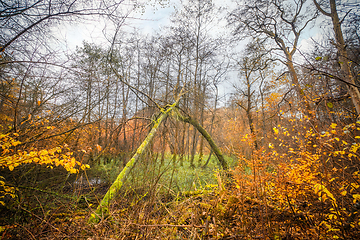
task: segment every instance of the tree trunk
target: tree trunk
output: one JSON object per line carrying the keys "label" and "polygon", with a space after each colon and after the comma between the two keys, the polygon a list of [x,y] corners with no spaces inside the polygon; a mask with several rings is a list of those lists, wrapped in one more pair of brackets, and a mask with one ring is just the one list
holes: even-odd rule
{"label": "tree trunk", "polygon": [[180,120],[184,122],[189,123],[195,127],[202,135],[208,142],[211,147],[213,151],[217,157],[223,169],[227,171],[228,167],[227,163],[224,158],[220,150],[215,143],[211,137],[203,127],[194,119],[190,117],[183,117],[177,109],[174,109],[176,114],[179,119]]}
{"label": "tree trunk", "polygon": [[298,76],[294,67],[292,58],[291,54],[287,51],[285,51],[285,53],[287,60],[286,64],[291,76],[292,82],[292,83],[294,86],[297,94],[298,100],[300,103],[300,107],[303,114],[307,115],[312,116],[313,114],[311,110],[311,107],[305,96],[304,92],[301,88],[300,84],[298,80]]}
{"label": "tree trunk", "polygon": [[177,102],[176,102],[167,109],[161,113],[160,117],[156,120],[150,132],[137,150],[131,159],[120,173],[103,198],[94,214],[92,213],[88,223],[97,223],[100,219],[103,214],[104,213],[108,212],[108,207],[113,197],[115,197],[121,188],[127,177],[138,160],[143,153],[149,145],[154,136],[162,122],[167,116],[169,112],[173,110]]}
{"label": "tree trunk", "polygon": [[[335,0],[330,0],[331,14],[335,36],[337,43],[337,48],[339,53],[339,57],[341,68],[341,73],[346,82],[353,84],[355,84],[355,82],[350,69],[349,62],[345,46],[345,42],[343,36],[341,28],[341,23],[340,23],[336,8],[336,4]],[[356,109],[357,114],[359,115],[360,113],[360,94],[358,88],[352,85],[347,84],[348,91],[351,97],[353,103]]]}
{"label": "tree trunk", "polygon": [[197,131],[195,127],[193,132],[191,146],[190,163],[190,167],[192,168],[195,168],[194,160],[197,147]]}
{"label": "tree trunk", "polygon": [[246,111],[246,113],[248,118],[249,124],[251,135],[254,141],[254,146],[255,150],[258,150],[259,149],[257,139],[257,134],[256,134],[254,125],[253,120],[252,114],[250,110],[248,111]]}
{"label": "tree trunk", "polygon": [[94,214],[92,214],[88,222],[91,223],[97,223],[100,219],[103,214],[108,212],[108,206],[110,205],[112,198],[116,196],[132,169],[148,146],[151,142],[154,136],[162,122],[168,115],[171,111],[175,112],[176,117],[180,120],[184,122],[189,123],[195,127],[203,136],[207,140],[211,147],[213,151],[216,155],[223,169],[227,171],[228,166],[220,150],[216,145],[211,137],[201,125],[195,120],[190,117],[185,117],[180,114],[176,108],[178,101],[177,101],[165,110],[163,110],[159,118],[155,122],[150,132],[137,150],[135,154],[120,173],[117,178],[111,186],[100,203]]}
{"label": "tree trunk", "polygon": [[329,13],[325,12],[318,3],[314,0],[315,5],[321,13],[331,18],[333,23],[333,27],[337,44],[336,45],[339,55],[339,60],[341,68],[341,77],[348,83],[347,88],[358,115],[360,114],[360,93],[358,88],[353,85],[355,85],[355,81],[350,69],[349,62],[346,50],[346,47],[341,27],[341,22],[340,22],[336,7],[336,0],[330,0],[330,6],[331,12]]}

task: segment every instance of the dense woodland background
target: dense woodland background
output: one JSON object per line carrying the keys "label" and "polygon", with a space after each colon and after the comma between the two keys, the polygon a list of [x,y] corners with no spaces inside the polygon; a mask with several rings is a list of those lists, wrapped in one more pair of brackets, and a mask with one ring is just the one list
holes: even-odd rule
{"label": "dense woodland background", "polygon": [[[181,0],[176,4],[169,23],[151,34],[145,34],[130,25],[150,3],[162,8],[174,3],[170,1],[141,2],[126,0],[87,1],[83,0],[6,0],[0,2],[0,213],[0,239],[358,239],[360,235],[360,175],[359,171],[360,107],[360,3],[350,0],[280,0],[230,1],[226,8],[222,2],[213,0]],[[102,31],[106,43],[85,41],[74,49],[68,48],[57,29],[78,24],[96,24],[107,23]],[[139,161],[135,164],[123,185],[97,223],[88,223],[108,189],[136,152],[140,153]],[[177,100],[176,112],[195,121],[207,131],[220,150],[228,168],[219,161],[210,145],[197,128],[172,113],[157,127],[157,118]],[[138,148],[151,129],[156,127],[158,131],[147,149],[142,152]]]}

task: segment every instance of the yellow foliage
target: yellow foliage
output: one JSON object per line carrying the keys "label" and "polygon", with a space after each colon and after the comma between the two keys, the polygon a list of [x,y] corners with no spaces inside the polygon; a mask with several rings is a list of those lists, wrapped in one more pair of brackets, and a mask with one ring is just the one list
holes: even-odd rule
{"label": "yellow foliage", "polygon": [[0,205],[2,205],[4,206],[5,204],[3,200],[4,199],[6,195],[8,195],[13,198],[15,198],[15,188],[13,187],[7,186],[4,180],[5,180],[1,175],[0,178]]}
{"label": "yellow foliage", "polygon": [[16,167],[22,164],[34,163],[44,165],[48,165],[63,166],[68,172],[72,173],[76,173],[79,171],[76,167],[80,166],[83,170],[82,164],[73,157],[71,152],[67,151],[65,154],[61,154],[62,150],[59,146],[54,148],[38,150],[34,148],[31,148],[26,151],[15,148],[22,143],[15,139],[16,135],[11,136],[11,134],[0,134],[0,144],[2,151],[0,157],[0,167],[4,167],[9,169],[11,172]]}
{"label": "yellow foliage", "polygon": [[[360,157],[357,153],[360,146],[355,140],[359,138],[356,131],[360,130],[355,124],[346,125],[340,132],[338,124],[332,123],[323,131],[318,132],[310,128],[303,127],[303,132],[289,131],[285,128],[280,126],[273,128],[275,138],[268,145],[268,151],[254,151],[250,159],[238,155],[242,164],[237,171],[241,171],[244,165],[251,169],[250,174],[236,174],[237,180],[237,190],[260,201],[265,205],[270,205],[279,211],[291,214],[297,214],[305,216],[306,222],[311,228],[308,233],[312,231],[316,232],[315,236],[320,239],[335,238],[343,238],[344,222],[348,222],[351,228],[359,228],[360,222],[360,217],[352,205],[360,203],[360,175],[358,169]],[[288,122],[296,124],[296,119]],[[294,128],[300,129],[300,125]],[[306,204],[306,208],[301,206]]]}

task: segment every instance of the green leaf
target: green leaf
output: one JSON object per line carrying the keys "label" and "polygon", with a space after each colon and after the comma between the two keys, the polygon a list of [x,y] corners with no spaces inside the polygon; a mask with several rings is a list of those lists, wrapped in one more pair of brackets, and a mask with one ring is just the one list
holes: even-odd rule
{"label": "green leaf", "polygon": [[322,59],[322,57],[318,56],[320,57],[316,57],[315,60],[318,61]]}

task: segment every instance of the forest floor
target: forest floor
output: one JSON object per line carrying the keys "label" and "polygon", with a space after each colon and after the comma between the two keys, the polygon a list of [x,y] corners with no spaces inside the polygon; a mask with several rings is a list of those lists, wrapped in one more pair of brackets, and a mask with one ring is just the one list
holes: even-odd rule
{"label": "forest floor", "polygon": [[[306,215],[294,212],[292,208],[281,209],[273,205],[270,198],[264,201],[260,196],[252,195],[243,191],[241,183],[228,174],[224,175],[219,169],[216,159],[212,158],[207,167],[203,168],[204,159],[200,165],[197,157],[194,162],[197,167],[191,167],[188,160],[175,163],[166,157],[163,162],[156,158],[150,158],[136,167],[118,195],[111,205],[109,214],[103,216],[98,224],[89,224],[88,219],[93,213],[112,182],[119,172],[121,163],[117,160],[99,162],[88,170],[77,175],[70,175],[61,170],[52,170],[38,166],[27,166],[20,170],[12,172],[7,178],[19,179],[17,197],[13,199],[7,199],[6,206],[1,206],[0,223],[0,239],[146,239],[312,239],[330,239],[323,236],[324,229],[313,219],[308,219]],[[326,207],[321,205],[312,207],[313,215],[319,214]],[[227,156],[228,161],[233,168],[237,161]],[[356,232],[347,239],[356,239]],[[252,176],[244,170],[243,175]]]}
{"label": "forest floor", "polygon": [[[208,214],[214,206],[219,206],[216,202],[225,200],[225,185],[222,181],[223,177],[214,155],[205,168],[206,155],[200,163],[198,155],[194,160],[194,167],[190,166],[188,159],[174,163],[169,155],[162,161],[156,156],[147,161],[144,161],[133,170],[119,195],[112,204],[110,214],[103,217],[99,224],[90,225],[86,222],[120,171],[122,162],[118,159],[108,160],[102,159],[89,169],[76,175],[71,175],[59,169],[51,169],[34,165],[28,165],[4,174],[5,178],[14,180],[14,184],[17,188],[16,198],[12,199],[8,197],[5,199],[6,205],[1,207],[0,228],[0,239],[130,239],[186,239],[190,238],[200,239],[204,236],[223,236],[221,232],[215,231],[212,225],[218,226],[216,218]],[[235,166],[235,159],[227,157],[229,163]]]}

